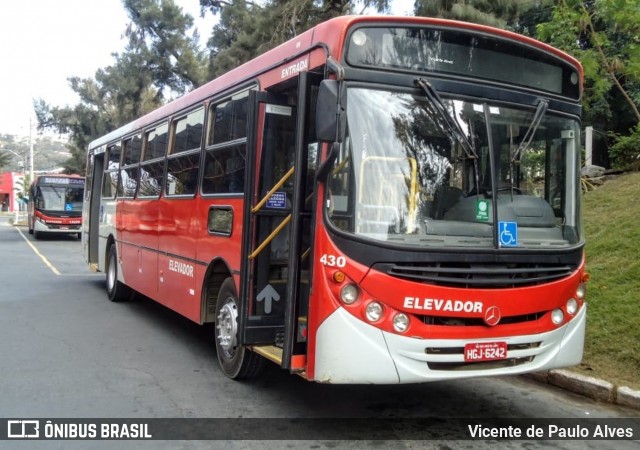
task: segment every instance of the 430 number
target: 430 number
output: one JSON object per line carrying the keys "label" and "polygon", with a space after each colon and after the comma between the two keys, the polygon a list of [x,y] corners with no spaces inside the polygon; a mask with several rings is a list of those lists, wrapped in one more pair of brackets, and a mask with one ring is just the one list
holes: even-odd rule
{"label": "430 number", "polygon": [[320,262],[324,265],[330,267],[339,267],[341,268],[346,266],[346,258],[343,256],[339,256],[327,254],[323,254],[320,258]]}

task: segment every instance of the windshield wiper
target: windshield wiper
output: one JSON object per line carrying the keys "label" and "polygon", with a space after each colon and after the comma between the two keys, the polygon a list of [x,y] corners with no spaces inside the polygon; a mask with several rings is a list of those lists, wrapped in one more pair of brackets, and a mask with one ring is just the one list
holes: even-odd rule
{"label": "windshield wiper", "polygon": [[528,150],[534,135],[538,128],[541,121],[545,114],[548,107],[548,101],[544,99],[539,99],[536,111],[527,131],[521,142],[511,158],[511,163],[518,161],[519,163],[520,156]]}
{"label": "windshield wiper", "polygon": [[454,117],[452,117],[437,92],[429,82],[419,77],[416,82],[423,90],[426,93],[427,97],[440,115],[444,120],[450,133],[453,135],[463,148],[468,158],[477,159],[477,154],[474,147],[465,134],[460,125]]}
{"label": "windshield wiper", "polygon": [[462,147],[467,157],[473,161],[474,171],[475,188],[478,195],[480,194],[479,177],[478,156],[473,143],[468,140],[465,133],[456,119],[450,114],[437,92],[427,80],[419,78],[415,81],[423,90],[431,104],[445,121],[450,132]]}

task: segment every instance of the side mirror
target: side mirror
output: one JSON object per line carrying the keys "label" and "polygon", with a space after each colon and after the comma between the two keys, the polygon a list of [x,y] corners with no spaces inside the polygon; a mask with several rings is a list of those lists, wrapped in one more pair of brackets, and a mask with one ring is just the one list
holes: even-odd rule
{"label": "side mirror", "polygon": [[319,141],[330,142],[342,142],[345,133],[346,123],[346,103],[341,83],[340,81],[327,79],[322,81],[319,88],[316,112],[316,135]]}

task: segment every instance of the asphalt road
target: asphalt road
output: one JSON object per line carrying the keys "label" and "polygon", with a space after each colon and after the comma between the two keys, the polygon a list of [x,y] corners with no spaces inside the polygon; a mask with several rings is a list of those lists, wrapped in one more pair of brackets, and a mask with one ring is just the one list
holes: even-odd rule
{"label": "asphalt road", "polygon": [[[104,274],[91,274],[83,259],[80,242],[71,236],[34,240],[25,228],[9,226],[7,217],[0,217],[0,418],[11,419],[145,419],[203,418],[226,419],[201,422],[196,420],[176,422],[174,431],[180,436],[192,430],[193,436],[216,437],[221,440],[86,441],[0,441],[0,448],[33,449],[190,448],[426,448],[621,448],[640,449],[640,441],[624,440],[611,441],[575,439],[495,440],[484,438],[470,440],[468,425],[477,421],[498,427],[519,420],[516,424],[566,427],[568,433],[593,425],[592,418],[615,427],[625,417],[633,417],[636,436],[640,433],[639,412],[602,404],[520,377],[511,377],[397,386],[340,386],[311,383],[271,365],[260,379],[250,382],[231,382],[219,371],[210,329],[201,327],[145,298],[115,305],[106,298]],[[157,422],[156,435],[171,436],[171,423]],[[393,433],[385,429],[392,423]]]}

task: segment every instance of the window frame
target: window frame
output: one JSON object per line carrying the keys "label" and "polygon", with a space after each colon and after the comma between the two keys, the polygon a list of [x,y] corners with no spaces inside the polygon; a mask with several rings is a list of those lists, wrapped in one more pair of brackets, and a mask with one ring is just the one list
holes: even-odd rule
{"label": "window frame", "polygon": [[[237,90],[215,99],[207,105],[206,116],[206,130],[202,155],[201,170],[202,175],[200,181],[199,191],[203,197],[231,197],[244,196],[244,176],[241,190],[236,192],[205,192],[204,188],[205,183],[206,167],[207,157],[217,151],[235,147],[239,145],[244,145],[244,155],[242,155],[245,162],[242,170],[246,173],[246,155],[249,143],[249,133],[248,126],[251,120],[250,113],[250,92],[258,89],[257,84],[253,83]],[[246,98],[247,104],[246,115],[243,119],[245,124],[245,131],[244,136],[237,138],[231,138],[231,131],[235,128],[237,115],[234,113],[231,120],[231,125],[228,129],[224,130],[227,140],[215,142],[214,132],[216,115],[215,110],[221,105],[229,102],[241,100]]]}
{"label": "window frame", "polygon": [[[140,159],[142,158],[143,150],[142,134],[143,130],[140,130],[126,137],[121,140],[122,151],[119,176],[119,182],[118,197],[125,199],[132,199],[137,196],[140,177]],[[137,169],[136,185],[132,195],[126,195],[125,189],[122,183],[123,183],[122,170]],[[126,142],[131,142],[137,138],[140,140],[140,156],[138,161],[134,163],[125,164],[126,160],[127,148]]]}

